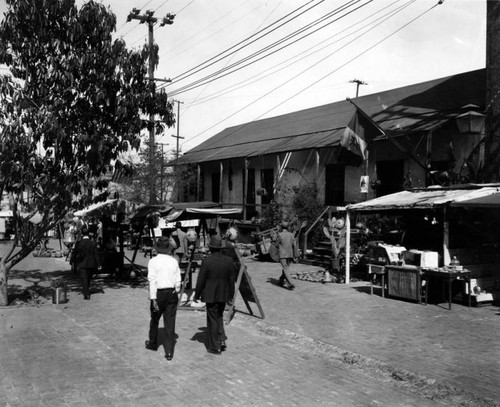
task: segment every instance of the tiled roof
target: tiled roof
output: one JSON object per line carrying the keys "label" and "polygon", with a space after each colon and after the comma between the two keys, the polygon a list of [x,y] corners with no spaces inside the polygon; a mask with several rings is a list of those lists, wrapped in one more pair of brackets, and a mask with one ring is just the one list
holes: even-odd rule
{"label": "tiled roof", "polygon": [[[179,160],[181,164],[205,162],[233,158],[251,157],[273,153],[334,146],[338,144],[345,128],[355,111],[353,104],[345,100],[227,128],[184,154]],[[426,131],[436,128],[457,115],[466,104],[473,104],[483,107],[485,98],[486,70],[482,69],[356,98],[354,102],[382,128],[393,136]]]}

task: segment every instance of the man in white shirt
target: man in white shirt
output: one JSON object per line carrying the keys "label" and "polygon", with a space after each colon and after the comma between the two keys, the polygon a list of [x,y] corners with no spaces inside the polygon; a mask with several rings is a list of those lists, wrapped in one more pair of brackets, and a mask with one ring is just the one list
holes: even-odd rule
{"label": "man in white shirt", "polygon": [[175,343],[175,324],[178,299],[178,295],[181,285],[181,275],[179,265],[177,261],[173,256],[173,252],[176,248],[176,243],[172,238],[160,237],[157,241],[154,248],[158,254],[149,261],[148,266],[148,277],[150,293],[150,304],[151,318],[149,332],[149,339],[145,343],[146,349],[156,351],[158,348],[157,337],[158,339],[158,329],[160,317],[163,315],[164,325],[166,335],[165,356],[167,360],[172,360]]}

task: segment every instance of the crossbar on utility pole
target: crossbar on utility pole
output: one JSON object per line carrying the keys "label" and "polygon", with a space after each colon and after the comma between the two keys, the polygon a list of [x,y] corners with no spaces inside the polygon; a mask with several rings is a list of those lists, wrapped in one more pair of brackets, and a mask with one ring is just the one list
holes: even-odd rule
{"label": "crossbar on utility pole", "polygon": [[349,81],[351,83],[356,83],[356,98],[358,97],[359,93],[359,86],[361,85],[365,85],[369,84],[361,80],[357,79],[354,79]]}
{"label": "crossbar on utility pole", "polygon": [[[147,23],[148,27],[149,63],[148,70],[148,74],[150,82],[154,82],[154,64],[153,51],[154,39],[153,28],[156,23],[160,22],[161,27],[167,24],[172,25],[175,15],[168,13],[163,19],[159,19],[153,16],[155,11],[146,10],[145,14],[140,14],[140,10],[134,8],[127,18],[127,22],[134,20],[139,20],[140,24]],[[155,181],[154,159],[155,155],[155,143],[154,114],[150,114],[149,123],[149,173],[149,204],[156,204]]]}

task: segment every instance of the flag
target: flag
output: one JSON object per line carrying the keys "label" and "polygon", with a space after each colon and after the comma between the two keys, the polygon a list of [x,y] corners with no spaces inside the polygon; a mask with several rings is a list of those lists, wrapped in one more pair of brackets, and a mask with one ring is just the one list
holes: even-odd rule
{"label": "flag", "polygon": [[362,117],[357,110],[356,111],[346,127],[343,135],[340,142],[341,146],[354,153],[362,157],[365,162],[368,154],[367,149],[367,144],[365,136],[367,120]]}

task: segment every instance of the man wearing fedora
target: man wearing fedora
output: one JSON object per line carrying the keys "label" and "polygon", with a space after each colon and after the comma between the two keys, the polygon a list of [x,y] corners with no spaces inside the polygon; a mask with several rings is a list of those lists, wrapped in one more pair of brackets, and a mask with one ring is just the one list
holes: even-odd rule
{"label": "man wearing fedora", "polygon": [[78,240],[72,252],[70,263],[75,266],[75,269],[79,272],[82,282],[82,289],[85,300],[90,300],[90,288],[92,276],[97,273],[98,270],[101,270],[101,263],[98,255],[97,244],[93,239],[90,239],[88,228],[84,227],[81,230],[81,239]]}
{"label": "man wearing fedora", "polygon": [[223,247],[222,240],[218,235],[213,235],[210,239],[209,246],[211,254],[204,259],[201,264],[196,286],[194,300],[200,299],[206,303],[207,325],[207,331],[206,348],[209,353],[220,355],[222,351],[226,350],[226,337],[225,333],[223,315],[226,303],[234,298],[236,266],[232,258],[222,253],[221,251]]}
{"label": "man wearing fedora", "polygon": [[163,317],[166,339],[165,349],[166,351],[165,358],[170,361],[173,357],[175,342],[175,325],[179,291],[181,286],[181,274],[178,262],[173,256],[173,252],[176,248],[176,244],[173,238],[169,238],[161,236],[156,243],[153,250],[159,253],[148,262],[148,276],[150,296],[150,308],[151,316],[149,332],[149,339],[145,343],[146,349],[155,351],[159,348],[157,342],[159,321],[162,315]]}
{"label": "man wearing fedora", "polygon": [[285,287],[285,279],[287,284],[288,289],[293,290],[295,287],[291,280],[289,273],[289,267],[291,262],[295,259],[296,248],[295,235],[288,230],[288,224],[285,220],[281,224],[281,231],[278,235],[275,243],[278,247],[279,258],[282,268],[282,273],[279,279],[279,284],[281,287]]}

